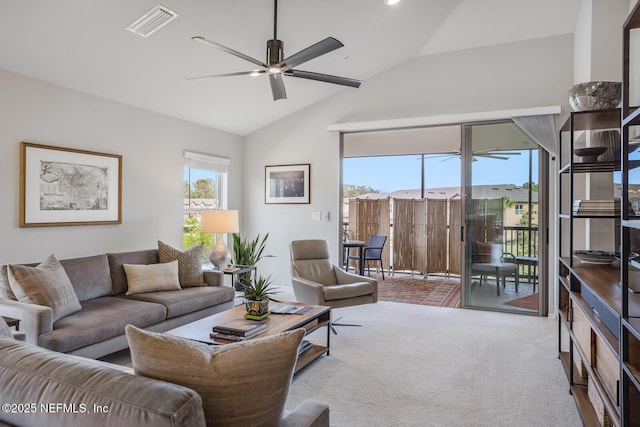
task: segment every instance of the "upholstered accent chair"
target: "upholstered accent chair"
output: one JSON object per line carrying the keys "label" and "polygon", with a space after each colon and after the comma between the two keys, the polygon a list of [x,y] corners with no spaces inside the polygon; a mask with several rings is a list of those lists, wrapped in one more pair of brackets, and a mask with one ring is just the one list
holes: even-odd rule
{"label": "upholstered accent chair", "polygon": [[[349,273],[331,263],[327,240],[314,239],[292,241],[290,245],[292,283],[297,301],[308,304],[321,305],[337,308],[378,302],[378,287],[375,279]],[[345,324],[340,324],[333,322],[334,325],[349,326]]]}

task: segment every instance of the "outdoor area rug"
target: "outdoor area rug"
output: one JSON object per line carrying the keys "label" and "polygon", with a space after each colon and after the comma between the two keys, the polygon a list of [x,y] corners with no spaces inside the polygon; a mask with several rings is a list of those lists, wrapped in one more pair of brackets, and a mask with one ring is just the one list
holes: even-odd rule
{"label": "outdoor area rug", "polygon": [[538,308],[538,292],[524,297],[505,302],[504,304],[526,309],[537,310]]}
{"label": "outdoor area rug", "polygon": [[380,301],[385,301],[454,308],[459,307],[460,299],[460,280],[456,278],[435,277],[431,276],[426,279],[407,276],[398,275],[393,277],[386,276],[384,281],[378,275],[378,297]]}

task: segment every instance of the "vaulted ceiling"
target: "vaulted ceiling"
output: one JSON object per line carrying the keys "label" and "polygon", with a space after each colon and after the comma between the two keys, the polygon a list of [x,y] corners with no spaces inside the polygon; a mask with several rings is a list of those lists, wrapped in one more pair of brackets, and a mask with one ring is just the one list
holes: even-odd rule
{"label": "vaulted ceiling", "polygon": [[[273,4],[271,0],[163,0],[162,5],[178,13],[177,18],[145,39],[124,29],[159,3],[149,0],[0,0],[0,68],[115,101],[234,133],[244,135],[341,91],[361,90],[285,76],[288,99],[273,102],[267,76],[241,76],[189,81],[187,77],[252,70],[250,63],[214,48],[191,40],[191,36],[203,36],[260,60],[265,60],[266,41],[273,37]],[[384,0],[279,0],[278,38],[284,41],[285,57],[329,36],[339,39],[346,46],[301,65],[300,69],[364,80],[395,67],[416,56],[473,48],[574,32],[580,0],[403,0],[395,6],[387,6]]]}

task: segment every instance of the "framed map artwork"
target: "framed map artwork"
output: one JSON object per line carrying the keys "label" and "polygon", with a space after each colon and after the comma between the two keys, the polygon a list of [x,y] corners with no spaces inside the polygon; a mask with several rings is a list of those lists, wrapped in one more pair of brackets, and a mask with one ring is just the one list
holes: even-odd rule
{"label": "framed map artwork", "polygon": [[120,224],[122,220],[121,198],[122,190],[122,156],[82,150],[21,142],[20,153],[20,227],[30,227],[107,224]]}

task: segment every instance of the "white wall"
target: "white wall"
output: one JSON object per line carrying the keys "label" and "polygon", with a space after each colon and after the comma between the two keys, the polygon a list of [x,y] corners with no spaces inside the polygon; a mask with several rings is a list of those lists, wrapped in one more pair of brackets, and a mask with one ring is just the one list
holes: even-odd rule
{"label": "white wall", "polygon": [[[0,262],[23,262],[44,260],[51,252],[60,258],[156,247],[158,239],[177,246],[181,245],[183,198],[183,149],[230,158],[230,208],[239,208],[242,200],[243,142],[241,137],[77,92],[5,71],[0,71],[0,115],[2,122],[0,129],[0,169],[2,176],[0,183]],[[120,154],[123,158],[123,180],[122,224],[116,225],[19,228],[19,145],[21,141],[102,152]]]}
{"label": "white wall", "polygon": [[[288,244],[292,239],[323,238],[330,242],[333,258],[337,260],[339,222],[337,218],[340,175],[339,154],[339,135],[326,132],[326,125],[341,122],[375,120],[532,107],[561,104],[567,110],[566,92],[573,82],[573,35],[566,35],[463,51],[418,57],[369,80],[359,90],[346,90],[322,102],[249,135],[246,139],[243,226],[242,233],[250,234],[270,232],[268,252],[278,257],[261,261],[260,273],[271,274],[277,284],[290,285]],[[264,165],[311,162],[311,205],[264,205]],[[329,222],[311,221],[311,211],[327,211],[331,213]],[[397,174],[403,171],[380,171]]]}

